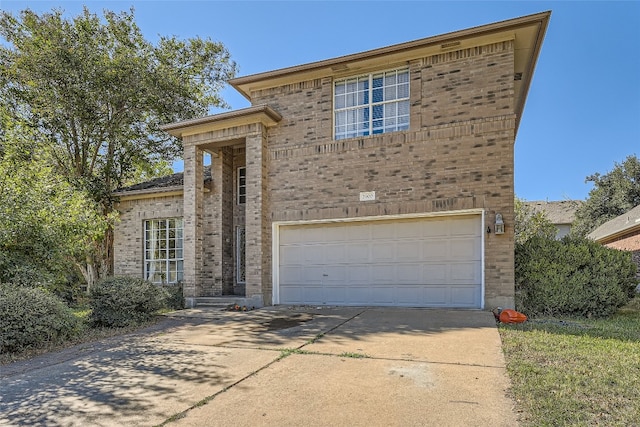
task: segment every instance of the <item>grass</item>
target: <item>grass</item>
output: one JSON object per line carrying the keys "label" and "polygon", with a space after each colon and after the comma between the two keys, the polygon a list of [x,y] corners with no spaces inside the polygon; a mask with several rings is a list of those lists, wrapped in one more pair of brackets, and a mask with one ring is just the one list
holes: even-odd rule
{"label": "grass", "polygon": [[640,298],[635,298],[630,304],[619,310],[617,314],[607,319],[535,319],[520,325],[501,325],[500,330],[508,371],[512,384],[512,393],[521,414],[521,423],[526,426],[581,426],[592,425],[625,426],[640,425],[640,331]]}

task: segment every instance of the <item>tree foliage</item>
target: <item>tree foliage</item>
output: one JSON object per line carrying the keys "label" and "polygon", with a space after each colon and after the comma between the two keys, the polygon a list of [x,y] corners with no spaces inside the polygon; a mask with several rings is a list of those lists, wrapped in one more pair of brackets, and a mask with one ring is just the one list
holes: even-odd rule
{"label": "tree foliage", "polygon": [[[145,39],[135,22],[133,11],[118,13],[107,11],[100,17],[85,8],[81,14],[68,20],[59,9],[39,15],[26,9],[17,16],[4,12],[0,13],[0,34],[6,42],[0,44],[0,95],[6,102],[6,113],[12,121],[23,123],[43,151],[42,156],[50,160],[58,173],[76,188],[88,192],[97,203],[102,215],[109,216],[114,208],[114,190],[135,180],[166,169],[166,164],[182,152],[180,141],[160,130],[159,125],[205,115],[211,106],[226,106],[218,93],[228,79],[235,75],[236,65],[223,45],[210,39],[195,38],[180,40],[175,37],[160,37],[155,44]],[[112,233],[108,228],[100,258],[108,266],[111,261]],[[12,143],[5,134],[0,134],[3,146]]]}
{"label": "tree foliage", "polygon": [[516,244],[522,244],[535,236],[550,239],[554,238],[557,231],[556,227],[552,224],[543,211],[536,211],[523,200],[516,197],[514,205],[515,215],[515,223],[514,228]]}
{"label": "tree foliage", "polygon": [[528,315],[560,316],[606,317],[612,314],[634,296],[636,283],[636,266],[632,261],[630,253],[605,247],[589,239],[565,236],[561,241],[536,236],[521,244],[516,244],[515,255],[516,307]]}
{"label": "tree foliage", "polygon": [[594,186],[585,202],[579,208],[576,213],[576,219],[572,228],[572,233],[578,236],[585,236],[603,223],[623,214],[636,206],[640,205],[640,160],[634,155],[630,155],[621,163],[615,163],[614,169],[603,175],[596,173],[587,177],[585,182],[593,182]]}
{"label": "tree foliage", "polygon": [[93,200],[73,187],[55,172],[49,162],[39,158],[37,145],[30,139],[21,139],[28,132],[8,120],[3,120],[2,124],[6,136],[11,140],[11,144],[4,144],[0,153],[0,282],[9,282],[20,285],[53,287],[65,281],[93,250],[95,243],[101,239],[107,226],[105,218],[98,214]]}

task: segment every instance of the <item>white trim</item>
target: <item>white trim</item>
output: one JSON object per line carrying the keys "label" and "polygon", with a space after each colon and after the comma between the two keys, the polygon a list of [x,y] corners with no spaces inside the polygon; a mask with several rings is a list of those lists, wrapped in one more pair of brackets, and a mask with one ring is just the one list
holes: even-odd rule
{"label": "white trim", "polygon": [[409,214],[358,217],[354,218],[341,218],[314,220],[282,221],[273,221],[272,227],[272,304],[277,306],[280,302],[279,277],[279,230],[281,226],[341,223],[378,221],[400,219],[411,219],[476,215],[480,215],[481,251],[481,309],[484,309],[485,291],[485,275],[484,271],[485,265],[485,234],[484,230],[485,210],[476,208],[463,210]]}

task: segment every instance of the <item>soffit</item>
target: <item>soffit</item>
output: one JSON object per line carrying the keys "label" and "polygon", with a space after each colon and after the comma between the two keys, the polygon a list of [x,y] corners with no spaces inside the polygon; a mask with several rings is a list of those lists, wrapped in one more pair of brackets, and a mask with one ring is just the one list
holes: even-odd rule
{"label": "soffit", "polygon": [[251,124],[260,123],[267,127],[277,124],[283,118],[280,114],[267,105],[260,105],[204,117],[165,125],[159,127],[174,136],[181,138],[186,136],[225,129]]}

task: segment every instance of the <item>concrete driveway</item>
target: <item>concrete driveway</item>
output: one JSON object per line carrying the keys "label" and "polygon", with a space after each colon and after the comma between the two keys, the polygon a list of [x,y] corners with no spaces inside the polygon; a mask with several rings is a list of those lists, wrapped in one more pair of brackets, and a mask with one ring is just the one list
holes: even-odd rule
{"label": "concrete driveway", "polygon": [[0,425],[95,426],[149,425],[192,426],[242,426],[246,425],[299,426],[429,426],[517,426],[512,401],[507,396],[508,382],[498,333],[491,313],[483,311],[370,308],[270,307],[245,313],[193,309],[174,313],[152,328],[143,332],[76,347],[30,360],[0,367]]}

